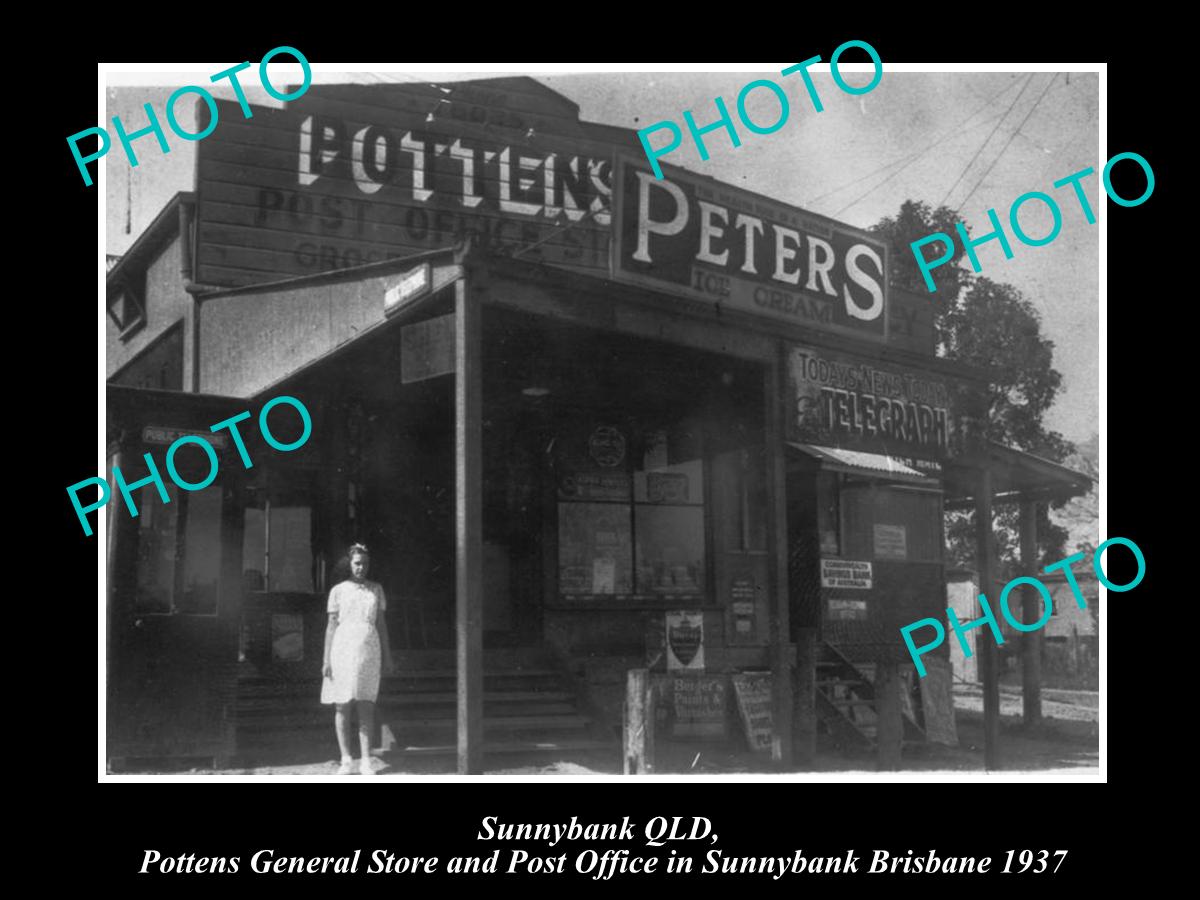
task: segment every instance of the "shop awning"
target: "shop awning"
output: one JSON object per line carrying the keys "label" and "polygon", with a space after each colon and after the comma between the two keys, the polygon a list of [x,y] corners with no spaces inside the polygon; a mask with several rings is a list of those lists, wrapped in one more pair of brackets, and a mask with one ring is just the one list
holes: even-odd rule
{"label": "shop awning", "polygon": [[944,476],[947,508],[969,508],[973,506],[978,467],[985,464],[991,472],[993,503],[1028,501],[1061,501],[1085,494],[1092,489],[1093,480],[1090,476],[1027,452],[993,441],[988,441],[985,452],[977,458],[953,460],[944,466]]}
{"label": "shop awning", "polygon": [[813,445],[788,442],[789,448],[819,462],[823,469],[859,475],[880,480],[895,481],[936,486],[937,480],[889,455]]}

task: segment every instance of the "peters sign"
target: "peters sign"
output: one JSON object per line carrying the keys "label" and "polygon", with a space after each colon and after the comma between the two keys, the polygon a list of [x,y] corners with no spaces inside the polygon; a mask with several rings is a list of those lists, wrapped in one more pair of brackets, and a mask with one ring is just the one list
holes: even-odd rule
{"label": "peters sign", "polygon": [[645,166],[618,156],[615,181],[616,215],[614,277],[642,285],[700,299],[731,309],[849,335],[883,340],[887,337],[888,306],[886,245],[882,242],[851,227],[673,167],[666,167],[666,178],[659,179]]}

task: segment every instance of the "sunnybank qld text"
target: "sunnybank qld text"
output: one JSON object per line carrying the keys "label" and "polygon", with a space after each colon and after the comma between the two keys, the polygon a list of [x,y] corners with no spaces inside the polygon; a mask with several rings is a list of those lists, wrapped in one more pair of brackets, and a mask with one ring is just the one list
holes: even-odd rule
{"label": "sunnybank qld text", "polygon": [[[776,880],[795,874],[987,874],[994,864],[1001,873],[1057,871],[1068,851],[1008,850],[1002,855],[949,856],[932,849],[876,849],[860,854],[851,849],[831,855],[806,854],[801,847],[779,856],[739,856],[714,847],[718,840],[712,821],[704,817],[655,817],[640,825],[625,816],[620,822],[584,823],[574,816],[567,823],[502,823],[497,816],[482,818],[474,840],[488,844],[521,843],[542,848],[534,851],[502,846],[475,856],[440,857],[397,853],[389,849],[361,850],[338,856],[292,856],[283,850],[263,848],[248,857],[248,870],[256,874],[395,874],[416,876],[435,873],[576,874],[603,881],[620,875],[644,875],[662,871],[681,874],[766,874]],[[138,873],[234,874],[244,868],[241,857],[198,857],[194,854],[166,855],[155,849],[146,849]],[[593,844],[582,849],[563,850],[562,842]],[[644,845],[633,850],[611,845],[620,843]]]}

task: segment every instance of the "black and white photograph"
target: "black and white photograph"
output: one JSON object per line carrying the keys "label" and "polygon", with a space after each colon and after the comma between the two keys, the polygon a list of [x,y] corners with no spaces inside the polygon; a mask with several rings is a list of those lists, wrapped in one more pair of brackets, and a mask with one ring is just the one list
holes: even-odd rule
{"label": "black and white photograph", "polygon": [[77,471],[65,498],[80,539],[103,547],[99,781],[323,780],[728,781],[1107,781],[1105,631],[1109,596],[1130,603],[1148,566],[1142,548],[1103,518],[1107,217],[1145,217],[1156,160],[1104,140],[1105,65],[890,65],[883,46],[812,46],[821,60],[769,66],[330,66],[298,45],[246,66],[103,65],[104,126],[67,140],[102,209],[101,418],[105,471]]}

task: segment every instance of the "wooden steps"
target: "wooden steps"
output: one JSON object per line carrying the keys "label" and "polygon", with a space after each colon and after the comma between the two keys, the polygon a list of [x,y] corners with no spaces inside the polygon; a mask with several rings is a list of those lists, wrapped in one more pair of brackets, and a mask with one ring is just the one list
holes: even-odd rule
{"label": "wooden steps", "polygon": [[[485,754],[620,753],[619,742],[582,709],[572,678],[558,669],[543,648],[508,648],[498,653],[485,653],[483,738]],[[401,670],[383,679],[376,708],[378,725],[392,744],[387,755],[412,756],[454,755],[457,724],[457,676],[452,651],[426,651],[414,654],[401,654]],[[249,673],[239,681],[238,700],[233,712],[240,756],[336,754],[332,706],[319,703],[321,683],[318,678],[286,679]]]}
{"label": "wooden steps", "polygon": [[[832,645],[824,642],[819,647],[817,666],[816,692],[818,719],[822,728],[817,738],[831,744],[840,752],[873,751],[877,745],[877,711],[873,679]],[[904,741],[924,741],[924,732],[920,725],[906,713],[903,720]]]}

